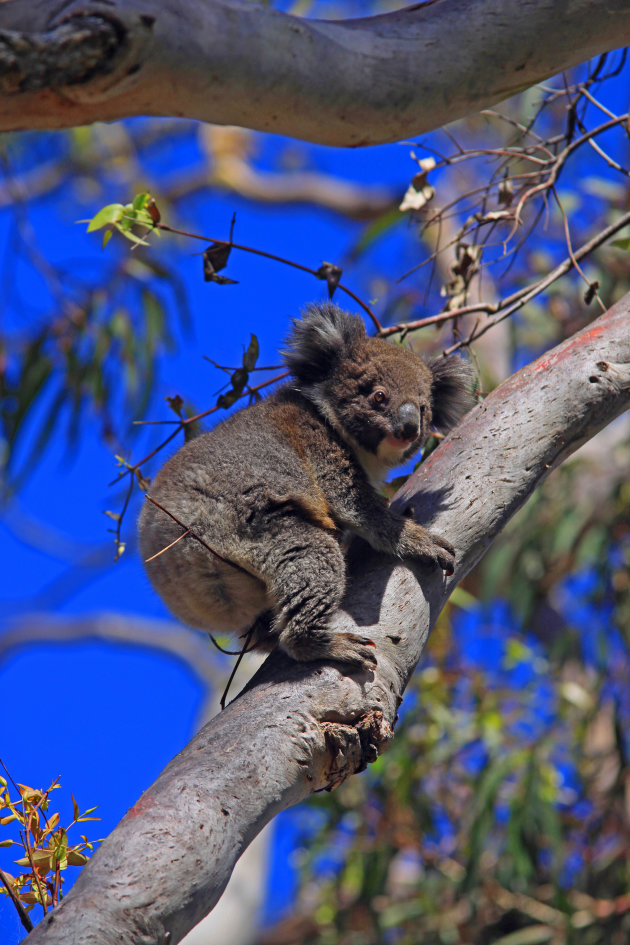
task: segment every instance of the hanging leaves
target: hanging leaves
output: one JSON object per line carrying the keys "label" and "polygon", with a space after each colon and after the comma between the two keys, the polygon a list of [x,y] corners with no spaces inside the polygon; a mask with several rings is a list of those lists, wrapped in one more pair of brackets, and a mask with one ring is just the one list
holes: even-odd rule
{"label": "hanging leaves", "polygon": [[241,367],[232,372],[230,378],[231,390],[226,393],[220,395],[217,401],[217,406],[226,409],[232,406],[242,395],[249,382],[249,374],[254,369],[259,353],[259,345],[257,337],[251,333],[249,345],[243,355]]}
{"label": "hanging leaves", "polygon": [[226,266],[231,250],[231,245],[228,243],[220,243],[214,242],[203,253],[203,266],[204,280],[214,282],[221,285],[232,284],[237,284],[237,281],[224,276],[218,275],[218,272]]}
{"label": "hanging leaves", "polygon": [[420,169],[413,177],[400,205],[398,209],[402,212],[410,210],[415,211],[419,210],[423,207],[434,197],[435,193],[433,186],[428,183],[427,176],[430,171],[435,167],[436,163],[435,159],[431,157],[419,159],[412,152],[412,157],[417,163]]}
{"label": "hanging leaves", "polygon": [[329,298],[332,299],[334,292],[338,285],[342,274],[342,269],[333,263],[323,262],[316,274],[318,278],[326,281],[328,285],[328,290]]}
{"label": "hanging leaves", "polygon": [[[108,226],[103,238],[103,249],[107,244],[115,229],[124,237],[135,244],[149,245],[144,237],[151,231],[160,234],[155,225],[161,220],[161,215],[156,203],[149,193],[145,192],[137,195],[131,203],[125,204],[116,203],[105,206],[90,220],[79,221],[88,223],[87,232],[93,232]],[[142,236],[135,231],[140,228]]]}

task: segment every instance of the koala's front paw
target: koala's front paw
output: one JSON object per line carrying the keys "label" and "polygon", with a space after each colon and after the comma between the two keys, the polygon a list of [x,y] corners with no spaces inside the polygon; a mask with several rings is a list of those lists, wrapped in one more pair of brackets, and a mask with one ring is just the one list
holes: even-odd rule
{"label": "koala's front paw", "polygon": [[451,543],[442,537],[430,532],[414,523],[408,522],[408,529],[413,547],[410,555],[427,564],[437,565],[449,575],[453,574],[455,563],[455,550]]}
{"label": "koala's front paw", "polygon": [[365,670],[373,670],[377,662],[374,642],[369,638],[350,632],[335,632],[327,630],[292,632],[288,627],[279,635],[279,646],[294,659],[299,661],[324,660],[338,662]]}

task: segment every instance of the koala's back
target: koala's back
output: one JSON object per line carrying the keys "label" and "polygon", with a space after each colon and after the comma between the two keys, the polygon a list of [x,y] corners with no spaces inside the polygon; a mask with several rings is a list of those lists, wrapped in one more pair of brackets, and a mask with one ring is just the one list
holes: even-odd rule
{"label": "koala's back", "polygon": [[285,388],[261,402],[238,412],[211,431],[199,436],[181,448],[158,473],[150,489],[150,495],[193,533],[181,538],[184,528],[147,499],[140,518],[140,550],[146,565],[150,579],[172,612],[186,623],[200,628],[225,632],[248,628],[259,614],[274,607],[257,565],[273,544],[274,532],[299,529],[304,519],[334,530],[324,495],[314,480],[313,457],[323,457],[324,466],[333,463],[338,473],[347,457],[335,457],[335,452],[346,453],[341,444],[336,446],[317,411],[300,396]]}

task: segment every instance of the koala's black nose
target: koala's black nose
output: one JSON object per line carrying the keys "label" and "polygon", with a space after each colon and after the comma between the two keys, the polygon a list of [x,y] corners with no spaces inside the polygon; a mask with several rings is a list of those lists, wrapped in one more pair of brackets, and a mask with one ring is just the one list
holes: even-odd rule
{"label": "koala's black nose", "polygon": [[397,422],[395,434],[397,438],[405,440],[415,439],[418,435],[420,430],[420,414],[418,408],[411,403],[407,402],[402,404],[398,411]]}

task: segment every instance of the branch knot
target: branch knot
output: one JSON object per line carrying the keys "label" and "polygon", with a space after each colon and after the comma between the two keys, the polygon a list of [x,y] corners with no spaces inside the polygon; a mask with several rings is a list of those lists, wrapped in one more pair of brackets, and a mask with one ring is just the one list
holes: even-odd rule
{"label": "branch knot", "polygon": [[331,791],[353,774],[365,770],[370,763],[374,762],[386,747],[393,736],[393,731],[385,721],[382,711],[374,709],[362,716],[353,724],[326,721],[321,724],[330,761],[324,773],[326,781],[325,789]]}

